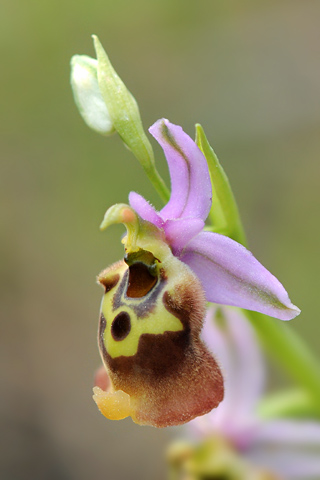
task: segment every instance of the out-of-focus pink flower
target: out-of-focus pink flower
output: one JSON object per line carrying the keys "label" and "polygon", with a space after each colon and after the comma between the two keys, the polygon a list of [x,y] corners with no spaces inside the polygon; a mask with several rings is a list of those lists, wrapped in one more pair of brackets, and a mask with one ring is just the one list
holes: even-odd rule
{"label": "out-of-focus pink flower", "polygon": [[249,322],[239,309],[227,307],[213,307],[209,309],[203,331],[203,338],[209,347],[214,352],[223,373],[225,382],[225,398],[215,410],[190,422],[188,427],[192,435],[202,440],[214,436],[219,436],[227,440],[242,457],[255,465],[286,479],[299,479],[304,480],[320,476],[320,423],[312,421],[284,420],[262,420],[256,412],[258,403],[262,395],[265,382],[265,366],[255,334]]}

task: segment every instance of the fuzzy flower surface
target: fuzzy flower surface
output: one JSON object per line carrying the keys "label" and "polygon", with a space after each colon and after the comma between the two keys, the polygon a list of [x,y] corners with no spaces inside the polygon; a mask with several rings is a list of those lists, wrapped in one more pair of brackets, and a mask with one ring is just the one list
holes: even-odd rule
{"label": "fuzzy flower surface", "polygon": [[[254,479],[282,479],[286,480],[297,479],[302,480],[318,478],[320,474],[320,423],[312,421],[284,419],[261,419],[257,413],[257,406],[263,394],[265,383],[265,366],[258,343],[252,328],[246,317],[240,311],[226,307],[211,307],[208,312],[203,332],[203,337],[209,347],[215,354],[224,375],[225,389],[225,398],[215,410],[190,422],[187,427],[191,436],[197,440],[204,454],[199,464],[193,451],[187,463],[182,462],[180,468],[213,475],[224,474],[223,478]],[[185,478],[199,478],[191,475]]]}
{"label": "fuzzy flower surface", "polygon": [[[223,235],[204,230],[212,201],[212,186],[206,158],[196,144],[180,127],[163,119],[158,121],[150,128],[150,132],[163,148],[168,163],[171,180],[171,198],[159,213],[138,193],[130,192],[129,205],[117,204],[109,208],[101,225],[102,230],[114,223],[123,223],[128,231],[122,241],[125,248],[125,258],[101,272],[97,279],[105,291],[101,307],[98,339],[100,352],[106,370],[105,381],[100,374],[94,393],[94,398],[101,412],[109,419],[120,419],[130,416],[138,424],[162,427],[182,424],[217,407],[224,396],[223,378],[219,366],[200,336],[205,316],[207,301],[255,310],[288,321],[300,312],[293,304],[281,283],[240,244]],[[104,390],[101,385],[109,385]]]}

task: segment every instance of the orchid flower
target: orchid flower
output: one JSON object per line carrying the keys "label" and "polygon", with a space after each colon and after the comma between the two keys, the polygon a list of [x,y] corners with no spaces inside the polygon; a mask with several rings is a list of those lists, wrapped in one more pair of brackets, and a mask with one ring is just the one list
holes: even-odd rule
{"label": "orchid flower", "polygon": [[[213,306],[209,309],[203,331],[203,338],[218,360],[224,376],[225,386],[225,398],[215,410],[190,422],[187,427],[189,433],[198,443],[198,447],[187,446],[183,449],[178,445],[178,450],[175,444],[171,447],[171,463],[179,463],[179,471],[185,473],[185,478],[196,479],[205,473],[210,478],[217,478],[236,479],[299,479],[304,480],[320,476],[320,423],[310,421],[275,419],[261,419],[257,412],[258,404],[262,397],[265,383],[265,367],[259,346],[251,325],[241,311],[233,308]],[[197,475],[186,475],[192,472]]]}
{"label": "orchid flower", "polygon": [[[128,231],[122,241],[125,247],[125,258],[102,272],[97,278],[105,290],[101,309],[99,333],[99,348],[109,381],[99,382],[94,391],[94,398],[100,410],[107,418],[120,419],[130,415],[136,423],[161,427],[184,423],[217,407],[223,398],[223,381],[219,366],[200,337],[207,301],[255,310],[283,320],[293,319],[300,311],[292,304],[283,286],[266,268],[261,265],[245,247],[223,235],[203,230],[211,207],[212,195],[211,182],[206,159],[195,143],[180,127],[163,119],[156,122],[149,130],[162,147],[167,159],[171,180],[171,198],[159,213],[139,193],[131,192],[129,196],[130,205],[118,204],[108,209],[101,226],[102,230],[114,223],[123,223]],[[107,391],[100,388],[102,384],[109,384]]]}

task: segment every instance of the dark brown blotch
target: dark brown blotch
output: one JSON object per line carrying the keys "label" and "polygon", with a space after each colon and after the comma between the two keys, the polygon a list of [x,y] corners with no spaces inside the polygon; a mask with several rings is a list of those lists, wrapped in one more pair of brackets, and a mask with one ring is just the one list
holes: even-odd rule
{"label": "dark brown blotch", "polygon": [[127,337],[130,332],[131,328],[131,322],[129,314],[126,312],[120,312],[115,318],[112,323],[111,328],[111,333],[114,340],[119,341],[120,341]]}
{"label": "dark brown blotch", "polygon": [[132,264],[129,268],[129,277],[127,291],[126,293],[128,297],[133,298],[139,298],[143,297],[150,292],[157,282],[157,277],[150,273],[150,267],[141,262],[137,262]]}
{"label": "dark brown blotch", "polygon": [[120,275],[118,274],[113,275],[115,276],[102,277],[104,276],[98,276],[98,282],[104,287],[105,291],[105,293],[107,293],[117,285],[119,281],[120,277]]}
{"label": "dark brown blotch", "polygon": [[129,357],[121,356],[113,358],[108,355],[108,364],[112,371],[121,377],[125,377],[127,381],[129,376],[132,380],[134,389],[137,381],[143,379],[151,384],[158,384],[161,378],[167,378],[176,373],[177,366],[184,363],[185,356],[190,344],[190,335],[183,330],[176,332],[165,332],[162,334],[142,334],[139,341],[138,352],[134,355]]}

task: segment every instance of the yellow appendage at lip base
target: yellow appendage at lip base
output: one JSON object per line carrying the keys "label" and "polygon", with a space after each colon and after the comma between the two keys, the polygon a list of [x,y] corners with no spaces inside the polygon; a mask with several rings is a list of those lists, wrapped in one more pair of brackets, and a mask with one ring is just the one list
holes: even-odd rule
{"label": "yellow appendage at lip base", "polygon": [[99,409],[102,414],[107,418],[111,420],[121,420],[129,416],[135,417],[131,408],[130,403],[130,395],[129,395],[121,390],[118,390],[114,392],[107,392],[96,386],[92,389],[94,393],[93,398]]}

